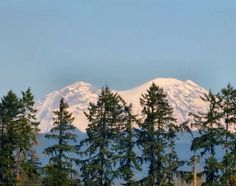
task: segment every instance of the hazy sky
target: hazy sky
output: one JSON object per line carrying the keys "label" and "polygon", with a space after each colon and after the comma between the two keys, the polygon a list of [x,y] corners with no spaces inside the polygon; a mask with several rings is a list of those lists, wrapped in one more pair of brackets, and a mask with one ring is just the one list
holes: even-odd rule
{"label": "hazy sky", "polygon": [[98,87],[107,84],[116,89],[128,89],[152,79],[159,77],[171,77],[183,80],[191,79],[206,88],[212,88],[215,92],[230,82],[236,87],[236,0],[143,0],[42,0],[38,1],[26,0],[1,0],[0,6],[0,97],[10,89],[17,91],[23,90],[30,86],[38,99],[51,91],[58,89],[77,81],[86,81]]}

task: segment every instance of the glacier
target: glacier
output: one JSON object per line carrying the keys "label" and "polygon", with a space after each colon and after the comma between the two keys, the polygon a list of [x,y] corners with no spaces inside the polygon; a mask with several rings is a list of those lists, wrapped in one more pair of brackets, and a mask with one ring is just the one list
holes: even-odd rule
{"label": "glacier", "polygon": [[[160,87],[162,87],[167,95],[169,103],[173,107],[174,111],[174,116],[179,124],[189,119],[188,116],[189,113],[205,112],[208,108],[208,104],[200,98],[209,92],[199,85],[194,82],[190,80],[183,81],[172,78],[156,78],[134,88],[127,90],[122,91],[112,90],[112,91],[116,92],[128,103],[132,103],[133,107],[133,113],[137,115],[140,119],[142,117],[141,114],[142,109],[139,102],[141,95],[145,93],[152,83],[156,84]],[[88,83],[84,82],[77,82],[67,86],[59,90],[51,92],[47,95],[40,101],[36,105],[38,119],[40,120],[40,133],[48,133],[53,126],[53,111],[58,109],[59,104],[59,100],[63,97],[69,105],[69,110],[73,115],[75,119],[73,124],[76,128],[85,133],[88,123],[88,122],[84,114],[87,110],[89,103],[96,103],[100,89]]]}

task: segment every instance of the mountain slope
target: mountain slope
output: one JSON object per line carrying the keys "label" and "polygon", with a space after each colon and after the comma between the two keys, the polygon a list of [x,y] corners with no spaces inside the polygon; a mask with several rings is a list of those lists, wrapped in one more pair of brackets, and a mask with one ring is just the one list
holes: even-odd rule
{"label": "mountain slope", "polygon": [[[179,123],[186,121],[188,117],[188,113],[190,112],[207,111],[208,105],[201,100],[201,96],[208,92],[206,90],[190,80],[186,81],[181,81],[176,79],[168,78],[159,78],[150,81],[139,86],[133,89],[124,91],[117,91],[124,99],[128,103],[132,103],[134,107],[134,113],[140,115],[142,109],[139,103],[139,99],[143,93],[145,93],[152,83],[156,83],[158,86],[162,87],[167,94],[169,102],[174,109],[174,114]],[[94,102],[97,100],[98,94],[100,90],[94,87],[90,84],[83,82],[77,82],[62,89],[51,93],[46,96],[42,101],[37,104],[38,116],[41,122],[40,127],[42,133],[48,132],[52,126],[52,112],[58,108],[59,100],[63,96],[70,106],[70,110],[75,118],[75,122],[74,123],[77,128],[84,132],[87,126],[87,121],[83,113],[85,111],[87,111],[88,106],[90,102]]]}
{"label": "mountain slope", "polygon": [[59,106],[59,100],[63,97],[65,100],[69,105],[69,111],[73,113],[73,116],[75,119],[74,123],[76,127],[82,131],[86,131],[85,130],[87,126],[87,121],[85,116],[83,112],[86,111],[90,102],[94,102],[97,100],[97,96],[99,92],[100,91],[88,83],[82,82],[77,82],[60,90],[52,92],[49,94],[41,101],[36,105],[36,109],[38,110],[38,117],[40,121],[40,125],[41,133],[45,133],[47,132],[52,128],[53,124],[53,111],[55,111]]}

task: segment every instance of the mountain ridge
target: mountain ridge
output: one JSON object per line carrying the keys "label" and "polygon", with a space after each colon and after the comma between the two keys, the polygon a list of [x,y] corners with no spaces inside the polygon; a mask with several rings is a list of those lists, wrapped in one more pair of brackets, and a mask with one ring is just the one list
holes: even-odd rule
{"label": "mountain ridge", "polygon": [[[188,113],[191,112],[206,111],[208,107],[206,103],[201,100],[201,97],[208,92],[202,87],[194,82],[190,80],[184,81],[172,78],[156,78],[138,86],[128,90],[124,90],[120,91],[112,90],[112,91],[116,92],[128,103],[132,103],[133,107],[133,112],[139,116],[137,117],[141,117],[141,107],[139,103],[139,99],[143,93],[145,93],[152,83],[154,83],[163,88],[167,95],[170,104],[174,110],[174,115],[179,123],[185,122],[188,118]],[[69,110],[75,118],[74,124],[77,128],[85,133],[88,123],[84,113],[87,109],[90,102],[95,103],[98,97],[100,90],[92,85],[83,81],[79,81],[65,87],[59,90],[54,91],[45,96],[41,101],[36,104],[36,108],[38,111],[38,117],[41,122],[40,125],[41,133],[45,133],[49,132],[53,125],[52,118],[54,110],[58,109],[59,101],[63,96],[66,102],[68,102],[69,106]]]}

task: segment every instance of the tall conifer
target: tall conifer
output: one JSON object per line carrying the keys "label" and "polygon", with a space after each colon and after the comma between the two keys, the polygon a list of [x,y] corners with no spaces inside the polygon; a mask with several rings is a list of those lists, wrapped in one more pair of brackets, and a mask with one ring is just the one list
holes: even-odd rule
{"label": "tall conifer", "polygon": [[139,122],[135,115],[132,114],[132,104],[128,105],[123,101],[123,121],[120,125],[120,132],[118,136],[120,138],[117,140],[118,144],[118,153],[119,153],[118,157],[119,163],[119,167],[118,171],[121,177],[125,181],[124,185],[128,185],[129,186],[133,185],[136,181],[134,179],[135,171],[141,171],[140,159],[136,154],[135,150],[136,142],[136,136],[134,126],[139,124]]}
{"label": "tall conifer", "polygon": [[0,108],[0,145],[0,179],[2,183],[9,184],[17,183],[21,170],[23,173],[27,166],[29,158],[28,154],[36,143],[37,142],[36,137],[38,131],[38,126],[39,122],[36,121],[36,110],[32,107],[34,107],[34,97],[32,94],[30,89],[28,89],[24,92],[22,92],[22,97],[18,97],[13,91],[9,91],[8,94],[1,99]]}
{"label": "tall conifer", "polygon": [[[37,120],[36,115],[37,110],[33,107],[35,106],[34,97],[32,93],[30,88],[29,88],[24,92],[22,92],[22,98],[20,98],[21,107],[21,112],[18,117],[18,122],[16,130],[17,131],[18,139],[19,140],[17,144],[16,151],[16,164],[15,168],[17,180],[22,170],[24,173],[24,169],[27,169],[27,166],[32,167],[31,162],[30,164],[31,154],[32,150],[33,152],[33,148],[37,143],[37,135],[39,131],[38,127],[39,123]],[[22,166],[23,166],[23,170],[21,167]],[[36,166],[35,169],[36,171]]]}
{"label": "tall conifer", "polygon": [[19,142],[19,135],[17,135],[17,123],[20,112],[21,105],[19,99],[16,94],[12,91],[9,91],[6,96],[4,96],[1,100],[0,108],[1,112],[1,130],[0,139],[1,143],[0,152],[0,179],[3,184],[12,184],[16,182],[15,171],[15,159],[14,152],[17,145],[17,142]]}
{"label": "tall conifer", "polygon": [[87,157],[81,163],[81,169],[83,181],[86,185],[107,186],[112,184],[115,177],[117,177],[117,172],[115,169],[114,162],[118,156],[115,155],[116,147],[116,141],[119,130],[118,126],[122,121],[122,117],[123,108],[120,97],[115,93],[114,93],[107,87],[104,88],[103,87],[96,103],[90,103],[88,110],[85,114],[89,122],[87,130],[87,138],[80,143],[81,148],[86,149],[81,153]]}
{"label": "tall conifer", "polygon": [[220,175],[221,177],[220,171],[221,165],[219,161],[216,157],[216,148],[222,146],[223,142],[223,138],[224,132],[222,125],[220,121],[219,104],[219,100],[216,95],[215,95],[210,91],[208,95],[207,94],[201,99],[204,101],[209,105],[209,108],[207,113],[202,113],[200,112],[196,114],[191,114],[194,120],[194,122],[192,123],[194,127],[198,129],[200,135],[193,140],[191,149],[195,152],[200,152],[201,157],[204,157],[205,161],[204,171],[203,172],[205,176],[205,180],[204,184],[207,185],[219,185],[220,183]]}
{"label": "tall conifer", "polygon": [[77,152],[76,146],[71,144],[71,142],[76,142],[76,136],[73,132],[75,128],[72,123],[74,119],[71,114],[68,110],[68,105],[63,98],[60,100],[59,109],[54,112],[54,126],[51,130],[49,134],[45,135],[47,139],[53,139],[57,142],[55,144],[45,149],[44,153],[50,156],[49,163],[44,167],[45,175],[44,182],[46,186],[53,186],[55,185],[60,186],[64,186],[76,184],[76,171],[73,167],[73,163],[75,163],[78,161],[71,155]]}
{"label": "tall conifer", "polygon": [[236,139],[235,130],[234,132],[231,130],[236,128],[236,89],[234,89],[229,83],[226,88],[223,88],[219,94],[220,103],[221,115],[221,120],[224,124],[225,132],[225,141],[224,146],[225,150],[225,154],[223,162],[223,167],[224,167],[222,179],[223,184],[227,186],[230,185],[229,181],[231,177],[235,175],[236,173],[236,154],[235,156],[236,150]]}
{"label": "tall conifer", "polygon": [[[167,99],[167,95],[164,93],[163,89],[159,87],[153,83],[147,91],[147,93],[142,95],[142,97],[140,100],[141,105],[143,108],[142,113],[144,117],[144,120],[140,127],[141,128],[139,136],[138,143],[142,148],[143,152],[143,160],[149,164],[148,174],[149,175],[140,181],[146,185],[163,185],[173,181],[174,177],[168,178],[168,174],[170,170],[174,172],[177,168],[174,164],[178,161],[176,155],[175,151],[173,147],[175,142],[171,139],[175,138],[175,129],[176,121],[173,116],[173,110],[169,104]],[[172,159],[174,161],[168,161],[168,157]],[[168,150],[168,144],[170,148]],[[172,134],[169,132],[173,132]]]}

